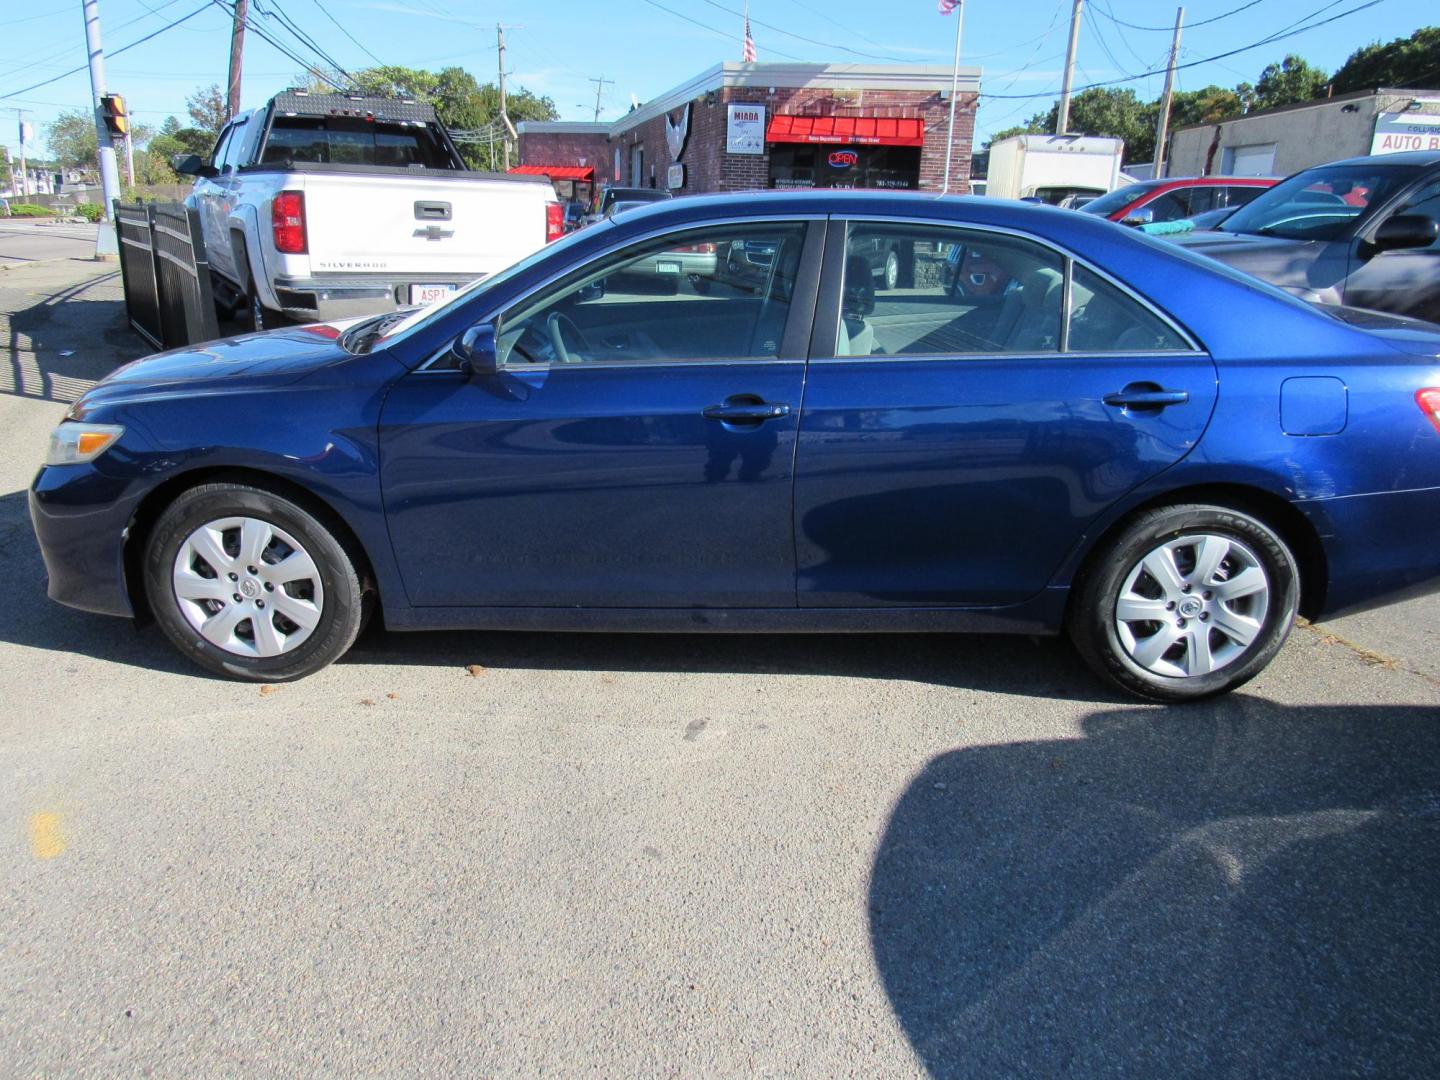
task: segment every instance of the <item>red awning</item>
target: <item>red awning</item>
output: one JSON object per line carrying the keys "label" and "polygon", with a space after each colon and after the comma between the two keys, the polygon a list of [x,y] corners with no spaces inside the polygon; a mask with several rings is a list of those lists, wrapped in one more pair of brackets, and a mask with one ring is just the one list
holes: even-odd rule
{"label": "red awning", "polygon": [[767,132],[767,142],[899,146],[922,147],[924,140],[923,120],[915,118],[802,116],[778,115],[772,119]]}
{"label": "red awning", "polygon": [[594,181],[594,168],[569,165],[520,165],[512,167],[507,171],[514,174],[535,175],[542,175],[554,180]]}

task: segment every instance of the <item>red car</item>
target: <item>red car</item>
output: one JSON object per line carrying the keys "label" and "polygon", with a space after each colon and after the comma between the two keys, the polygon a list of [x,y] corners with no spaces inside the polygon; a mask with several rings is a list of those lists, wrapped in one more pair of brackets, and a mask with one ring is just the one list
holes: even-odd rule
{"label": "red car", "polygon": [[1116,189],[1084,205],[1079,212],[1097,214],[1127,225],[1138,225],[1183,219],[1214,210],[1241,207],[1278,182],[1280,178],[1206,176],[1165,178],[1139,182]]}

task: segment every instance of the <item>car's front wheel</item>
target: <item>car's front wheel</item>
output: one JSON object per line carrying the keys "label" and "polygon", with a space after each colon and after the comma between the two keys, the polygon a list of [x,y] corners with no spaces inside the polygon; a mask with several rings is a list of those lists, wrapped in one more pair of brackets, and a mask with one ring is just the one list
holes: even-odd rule
{"label": "car's front wheel", "polygon": [[145,549],[144,576],[148,602],[159,625],[181,652],[208,670],[239,679],[268,682],[296,679],[317,671],[342,655],[354,641],[363,623],[364,599],[355,566],[332,529],[296,502],[255,486],[212,482],[184,492],[158,517]]}
{"label": "car's front wheel", "polygon": [[1098,674],[1128,691],[1162,701],[1195,700],[1231,690],[1257,675],[1280,650],[1295,619],[1299,597],[1299,576],[1295,558],[1278,534],[1254,516],[1214,505],[1178,505],[1149,510],[1136,516],[1087,567],[1078,580],[1069,620],[1069,632],[1079,652]]}

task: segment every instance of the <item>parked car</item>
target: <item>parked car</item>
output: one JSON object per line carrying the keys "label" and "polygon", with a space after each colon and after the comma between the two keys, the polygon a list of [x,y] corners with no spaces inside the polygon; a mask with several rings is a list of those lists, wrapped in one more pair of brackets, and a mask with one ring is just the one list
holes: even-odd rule
{"label": "parked car", "polygon": [[[1440,329],[1410,320],[1311,305],[1186,250],[1081,214],[996,200],[832,191],[698,197],[668,202],[578,232],[427,310],[250,335],[133,362],[83,394],[58,427],[29,498],[54,600],[93,612],[152,616],[183,654],[215,673],[264,682],[305,676],[344,654],[371,612],[392,629],[459,628],[725,631],[1066,631],[1101,676],[1151,699],[1187,700],[1233,689],[1266,667],[1300,614],[1317,619],[1440,588],[1440,550],[1425,523],[1440,520]],[[770,255],[763,287],[662,298],[626,290],[629,268],[677,245],[757,243]],[[874,239],[928,252],[973,247],[1017,283],[997,304],[951,295],[934,274],[907,291],[879,292],[862,249]]]}
{"label": "parked car", "polygon": [[1128,225],[1149,224],[1191,218],[1198,214],[1222,208],[1243,206],[1277,183],[1277,177],[1195,177],[1165,178],[1139,182],[1112,191],[1086,203],[1079,209]]}
{"label": "parked car", "polygon": [[564,204],[563,219],[563,228],[566,233],[572,232],[579,228],[583,227],[586,222],[586,210],[584,202],[572,201]]}
{"label": "parked car", "polygon": [[1174,237],[1174,242],[1240,269],[1310,301],[1368,308],[1440,322],[1440,229],[1440,151],[1421,151],[1350,159],[1314,167],[1293,175],[1232,214],[1211,231]]}
{"label": "parked car", "polygon": [[208,163],[193,154],[176,158],[176,171],[197,178],[188,203],[197,209],[218,301],[230,310],[249,309],[256,327],[366,315],[439,300],[473,279],[499,270],[562,234],[561,208],[546,177],[470,172],[430,106],[397,100],[288,91],[276,96],[263,108],[238,114],[222,129]]}
{"label": "parked car", "polygon": [[668,200],[674,198],[668,190],[638,187],[607,186],[601,191],[593,221],[603,220],[618,212],[615,208],[616,203],[633,204],[649,203]]}

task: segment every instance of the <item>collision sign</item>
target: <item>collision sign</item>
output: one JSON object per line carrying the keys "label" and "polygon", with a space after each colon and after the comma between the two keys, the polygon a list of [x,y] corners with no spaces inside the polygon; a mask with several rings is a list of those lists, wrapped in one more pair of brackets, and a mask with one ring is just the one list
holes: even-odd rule
{"label": "collision sign", "polygon": [[1440,98],[1413,99],[1406,111],[1377,113],[1370,154],[1377,155],[1419,150],[1440,150]]}

